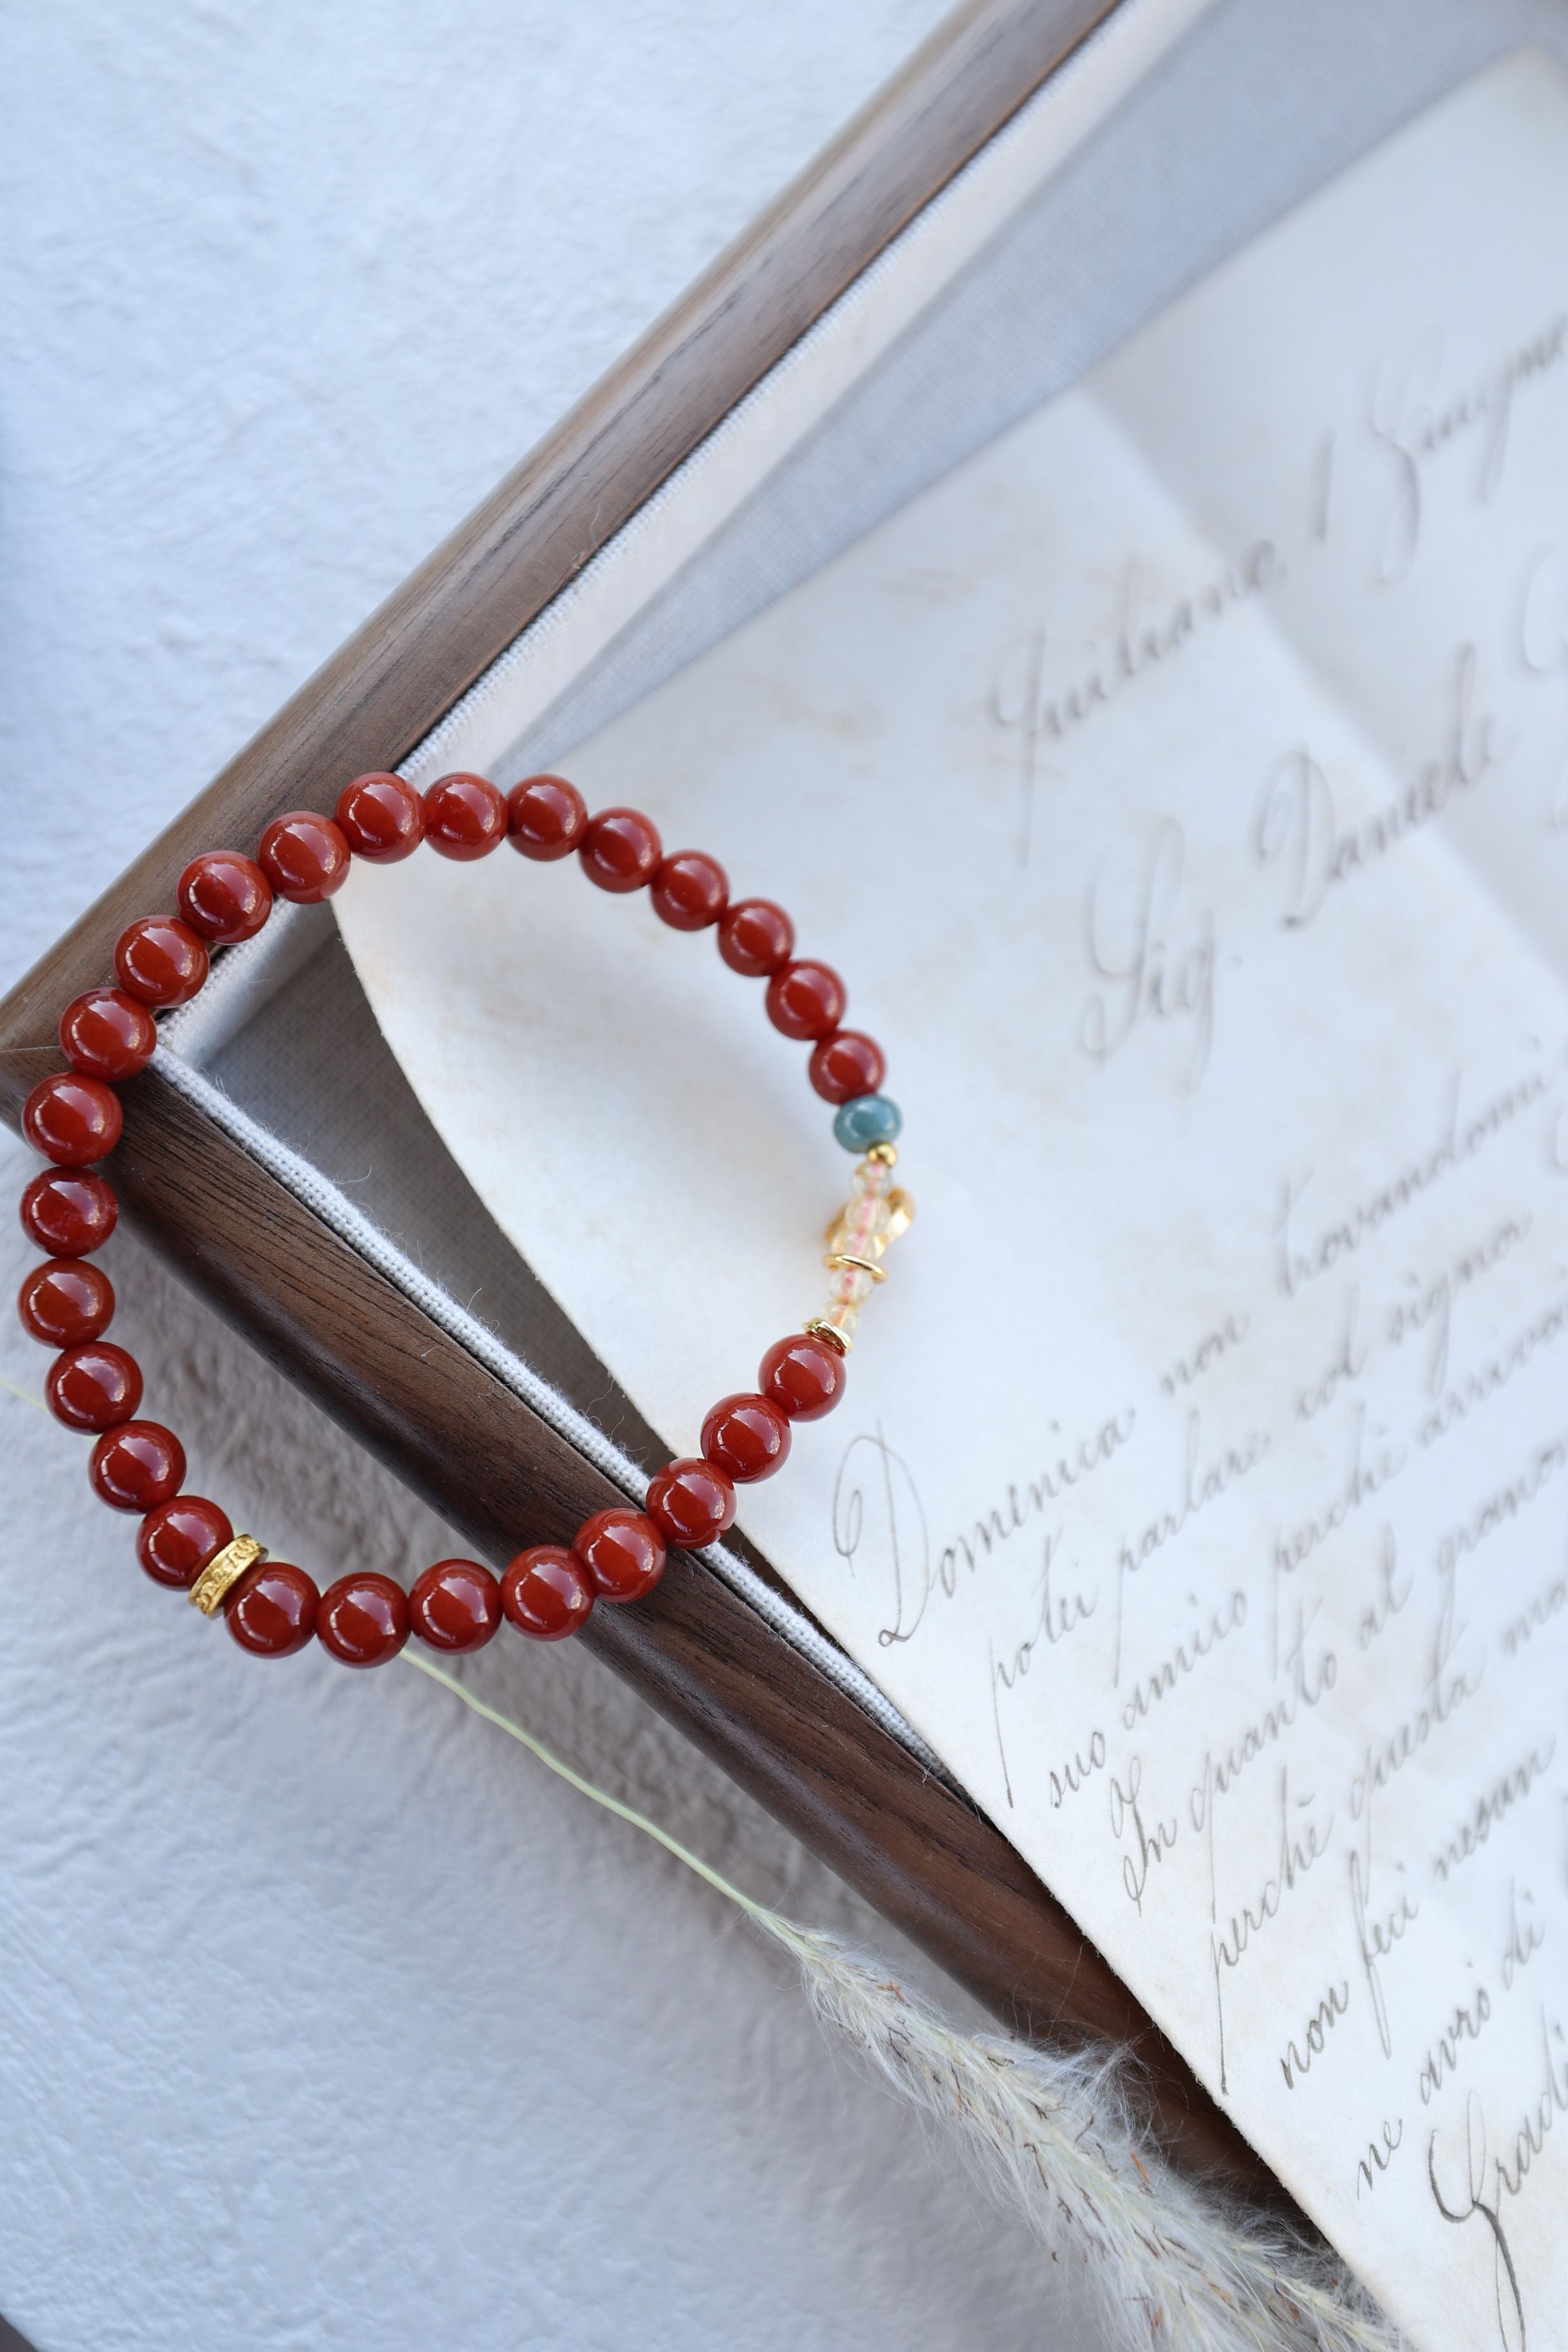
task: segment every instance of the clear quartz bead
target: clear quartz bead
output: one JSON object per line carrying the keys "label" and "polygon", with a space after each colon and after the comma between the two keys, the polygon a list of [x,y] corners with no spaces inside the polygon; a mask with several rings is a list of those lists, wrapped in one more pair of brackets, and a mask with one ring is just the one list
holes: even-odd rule
{"label": "clear quartz bead", "polygon": [[829,1297],[832,1302],[857,1306],[865,1300],[873,1287],[873,1277],[861,1267],[843,1266],[833,1270],[829,1285]]}

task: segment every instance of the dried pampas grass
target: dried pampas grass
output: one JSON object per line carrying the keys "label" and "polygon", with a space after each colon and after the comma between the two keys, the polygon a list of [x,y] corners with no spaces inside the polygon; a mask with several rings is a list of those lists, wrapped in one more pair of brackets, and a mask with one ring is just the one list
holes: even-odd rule
{"label": "dried pampas grass", "polygon": [[816,2013],[879,2079],[938,2127],[991,2193],[1023,2219],[1053,2259],[1079,2263],[1099,2298],[1112,2342],[1178,2352],[1398,2352],[1402,2341],[1341,2263],[1278,2226],[1240,2211],[1179,2176],[1159,2156],[1142,2115],[1136,2072],[1115,2052],[1047,2051],[1007,2037],[961,2033],[871,1959],[753,1901],[644,1815],[586,1781],[525,1730],[425,1658],[405,1651],[405,1658],[522,1745],[583,1795],[647,1834],[740,1908],[796,1959]]}

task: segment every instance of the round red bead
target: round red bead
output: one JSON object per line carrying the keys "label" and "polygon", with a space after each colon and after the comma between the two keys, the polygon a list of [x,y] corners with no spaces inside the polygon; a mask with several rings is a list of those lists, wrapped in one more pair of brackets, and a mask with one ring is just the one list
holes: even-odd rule
{"label": "round red bead", "polygon": [[731,903],[721,917],[718,934],[719,953],[729,967],[745,977],[761,978],[773,974],[787,961],[795,945],[795,927],[786,913],[773,902],[759,898]]}
{"label": "round red bead", "polygon": [[588,823],[585,803],[577,789],[564,779],[545,773],[521,780],[508,795],[510,835],[513,846],[525,856],[541,862],[560,860],[580,845]]}
{"label": "round red bead", "polygon": [[315,1628],[319,1643],[342,1664],[360,1668],[374,1667],[395,1657],[405,1646],[409,1633],[409,1612],[405,1592],[392,1579],[375,1572],[361,1572],[339,1578],[320,1598]]}
{"label": "round red bead", "polygon": [[721,1401],[710,1412],[701,1426],[701,1454],[733,1482],[747,1483],[767,1478],[782,1466],[790,1452],[791,1433],[787,1417],[778,1405],[758,1393],[738,1393]]}
{"label": "round red bead", "polygon": [[611,808],[592,817],[585,829],[578,854],[584,872],[596,886],[612,893],[626,893],[648,885],[660,862],[662,850],[658,833],[649,819],[638,812],[624,808]]}
{"label": "round red bead", "polygon": [[120,1101],[112,1089],[99,1079],[66,1073],[46,1078],[32,1089],[23,1109],[23,1134],[33,1148],[58,1165],[79,1167],[105,1157],[119,1140],[122,1121]]}
{"label": "round red bead", "polygon": [[100,1499],[113,1507],[144,1514],[178,1495],[186,1469],[184,1448],[174,1433],[155,1423],[132,1420],[113,1428],[99,1438],[89,1459],[89,1478]]}
{"label": "round red bead", "polygon": [[352,780],[339,797],[334,818],[353,854],[375,863],[396,863],[412,854],[425,836],[424,803],[418,792],[402,778],[391,772],[369,772]]}
{"label": "round red bead", "polygon": [[137,1556],[144,1572],[154,1581],[172,1590],[188,1590],[209,1561],[232,1541],[234,1530],[227,1516],[212,1502],[197,1496],[179,1495],[152,1509],[143,1519],[136,1538]]}
{"label": "round red bead", "polygon": [[127,927],[117,941],[114,952],[115,970],[123,989],[148,1004],[165,1008],[182,1004],[196,995],[207,978],[209,964],[207,950],[197,932],[178,918],[160,916],[140,919]]}
{"label": "round red bead", "polygon": [[814,1421],[827,1413],[837,1403],[846,1384],[846,1360],[831,1344],[807,1332],[777,1341],[765,1354],[759,1369],[758,1386],[764,1396],[793,1420]]}
{"label": "round red bead", "polygon": [[257,935],[270,917],[274,891],[258,863],[232,849],[201,855],[184,868],[177,887],[177,898],[184,920],[205,940],[235,945]]}
{"label": "round red bead", "polygon": [[132,1419],[142,1399],[142,1381],[140,1368],[127,1351],[110,1342],[96,1340],[70,1349],[58,1357],[47,1375],[46,1394],[51,1410],[65,1425],[82,1432],[100,1432]]}
{"label": "round red bead", "polygon": [[654,910],[666,924],[679,930],[692,931],[711,926],[722,917],[728,899],[728,878],[723,867],[711,856],[694,851],[682,851],[664,857],[654,873],[649,887]]}
{"label": "round red bead", "polygon": [[298,1653],[308,1644],[315,1629],[319,1600],[317,1588],[309,1574],[289,1562],[267,1561],[251,1570],[235,1585],[225,1608],[228,1631],[238,1644],[254,1655],[284,1656]]}
{"label": "round red bead", "polygon": [[157,1045],[157,1026],[146,1004],[121,989],[103,989],[89,992],[73,1000],[61,1017],[58,1032],[61,1048],[73,1069],[80,1075],[109,1082],[122,1081],[139,1073],[151,1059]]}
{"label": "round red bead", "polygon": [[728,1528],[735,1515],[736,1500],[733,1485],[724,1472],[700,1457],[678,1459],[662,1468],[650,1482],[646,1506],[647,1513],[668,1542],[688,1549],[701,1549]]}
{"label": "round red bead", "polygon": [[81,1257],[98,1249],[110,1237],[117,1221],[117,1201],[111,1186],[102,1176],[40,1174],[26,1186],[20,1203],[21,1222],[33,1242],[59,1256]]}
{"label": "round red bead", "polygon": [[458,772],[438,780],[426,793],[424,803],[425,832],[431,847],[448,858],[463,861],[474,860],[491,852],[508,834],[508,807],[498,789],[483,776]]}
{"label": "round red bead", "polygon": [[408,1614],[412,1631],[429,1646],[448,1654],[464,1654],[479,1649],[492,1639],[502,1619],[500,1590],[497,1578],[487,1568],[467,1559],[454,1559],[437,1562],[422,1572],[408,1593]]}
{"label": "round red bead", "polygon": [[111,1283],[100,1270],[72,1258],[56,1258],[32,1270],[23,1281],[17,1298],[18,1317],[30,1336],[58,1349],[72,1347],[100,1337],[112,1319],[116,1299]]}
{"label": "round red bead", "polygon": [[880,1090],[886,1073],[885,1057],[876,1041],[860,1032],[837,1029],[816,1045],[808,1062],[808,1074],[813,1088],[825,1099],[836,1105]]}
{"label": "round red bead", "polygon": [[827,966],[812,961],[797,961],[786,964],[771,978],[764,998],[769,1019],[784,1035],[798,1040],[823,1038],[837,1028],[845,1009],[846,994],[840,977]]}
{"label": "round red bead", "polygon": [[352,853],[343,833],[333,821],[315,812],[293,811],[279,816],[267,827],[258,845],[258,861],[275,893],[294,903],[318,904],[334,894],[348,877]]}
{"label": "round red bead", "polygon": [[664,1539],[647,1515],[626,1507],[610,1507],[591,1516],[578,1530],[572,1549],[589,1573],[596,1594],[608,1602],[637,1601],[652,1589],[663,1573],[667,1554]]}
{"label": "round red bead", "polygon": [[533,1639],[556,1640],[574,1634],[584,1623],[593,1608],[595,1593],[588,1571],[571,1551],[560,1546],[541,1545],[529,1548],[515,1557],[503,1573],[500,1582],[502,1606],[508,1618],[519,1631]]}

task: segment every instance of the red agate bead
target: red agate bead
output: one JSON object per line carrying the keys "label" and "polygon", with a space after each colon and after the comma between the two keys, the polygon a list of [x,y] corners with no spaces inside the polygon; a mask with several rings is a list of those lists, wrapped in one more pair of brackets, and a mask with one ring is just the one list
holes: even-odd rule
{"label": "red agate bead", "polygon": [[376,772],[360,775],[344,787],[336,806],[335,820],[353,854],[374,863],[396,863],[412,854],[425,836],[425,816],[422,797],[413,786],[395,773]]}
{"label": "red agate bead", "polygon": [[74,999],[61,1016],[58,1032],[61,1048],[73,1069],[79,1075],[108,1082],[122,1081],[139,1073],[151,1059],[157,1045],[157,1026],[146,1004],[121,989],[101,989],[89,992]]}
{"label": "red agate bead", "polygon": [[65,1425],[82,1432],[100,1432],[132,1419],[141,1401],[143,1382],[139,1366],[127,1351],[112,1343],[97,1339],[68,1349],[56,1359],[46,1379],[46,1394],[51,1410]]}
{"label": "red agate bead", "polygon": [[167,1009],[186,1003],[199,992],[208,975],[209,961],[205,944],[189,924],[173,916],[141,919],[128,926],[117,941],[114,952],[115,970],[123,989],[147,1004]]}
{"label": "red agate bead", "polygon": [[661,860],[662,849],[658,833],[647,816],[628,808],[613,808],[595,814],[587,824],[579,850],[580,861],[588,878],[598,887],[612,893],[628,893],[647,885]]}
{"label": "red agate bead", "polygon": [[865,1034],[848,1030],[836,1030],[817,1043],[808,1061],[809,1082],[821,1097],[836,1105],[879,1091],[886,1075],[885,1058],[878,1044]]}
{"label": "red agate bead", "polygon": [[373,1667],[389,1660],[404,1649],[409,1634],[409,1614],[406,1597],[402,1588],[389,1577],[376,1572],[359,1572],[341,1577],[320,1597],[314,1631],[321,1644],[342,1664],[360,1668]]}
{"label": "red agate bead", "polygon": [[42,1079],[30,1092],[23,1110],[23,1132],[30,1146],[58,1165],[79,1167],[106,1157],[119,1140],[123,1122],[120,1102],[112,1089],[99,1079],[66,1073]]}
{"label": "red agate bead", "polygon": [[703,1422],[700,1441],[703,1456],[733,1482],[749,1483],[769,1477],[782,1466],[790,1452],[791,1435],[788,1419],[779,1405],[759,1393],[738,1393],[722,1400],[712,1408]]}
{"label": "red agate bead", "polygon": [[275,894],[292,903],[318,904],[334,894],[348,877],[352,856],[345,835],[331,819],[312,811],[293,811],[278,817],[264,830],[258,850],[258,861]]}
{"label": "red agate bead", "polygon": [[220,944],[237,944],[256,936],[267,923],[273,906],[273,889],[258,863],[234,850],[222,850],[201,855],[185,866],[177,887],[177,898],[183,919],[205,940]]}
{"label": "red agate bead", "polygon": [[233,1540],[234,1531],[229,1518],[219,1507],[202,1496],[177,1495],[149,1511],[137,1532],[137,1557],[145,1573],[155,1582],[174,1590],[188,1590],[209,1562]]}
{"label": "red agate bead", "polygon": [[731,904],[720,919],[718,936],[719,951],[726,965],[744,977],[762,978],[771,975],[785,964],[794,950],[795,927],[784,909],[767,899],[752,898]]}
{"label": "red agate bead", "polygon": [[117,1199],[107,1179],[92,1174],[41,1174],[31,1181],[21,1196],[20,1215],[25,1230],[37,1244],[61,1257],[81,1257],[98,1249],[110,1237],[117,1221]]}
{"label": "red agate bead", "polygon": [[764,999],[769,1018],[784,1035],[797,1040],[820,1039],[836,1030],[845,1010],[846,993],[841,978],[829,967],[813,961],[795,961],[784,965],[771,977]]}
{"label": "red agate bead", "polygon": [[68,1257],[52,1259],[26,1276],[18,1294],[17,1309],[23,1326],[32,1337],[60,1350],[100,1337],[112,1319],[116,1298],[110,1280],[99,1269]]}
{"label": "red agate bead", "polygon": [[499,1580],[487,1568],[467,1559],[454,1559],[434,1563],[418,1577],[407,1596],[410,1629],[429,1646],[447,1654],[465,1654],[484,1646],[492,1639],[501,1622],[501,1600]]}
{"label": "red agate bead", "polygon": [[542,862],[563,858],[579,846],[588,823],[586,805],[579,791],[566,780],[546,773],[520,781],[508,796],[510,835],[513,847],[529,858]]}
{"label": "red agate bead", "polygon": [[285,1656],[298,1653],[309,1643],[315,1630],[319,1596],[314,1581],[305,1571],[289,1563],[268,1560],[252,1569],[236,1584],[224,1610],[229,1632],[237,1643],[253,1655]]}
{"label": "red agate bead", "polygon": [[100,1435],[89,1457],[89,1478],[100,1499],[112,1507],[143,1513],[170,1501],[179,1491],[186,1469],[184,1449],[176,1435],[162,1424],[132,1419]]}
{"label": "red agate bead", "polygon": [[724,1472],[704,1459],[693,1457],[676,1460],[658,1472],[650,1483],[646,1504],[647,1513],[667,1541],[686,1549],[700,1549],[711,1542],[733,1522],[736,1502],[733,1485]]}
{"label": "red agate bead", "polygon": [[822,1417],[836,1406],[846,1384],[845,1360],[831,1344],[808,1332],[782,1339],[766,1352],[759,1369],[758,1388],[792,1420],[812,1421]]}
{"label": "red agate bead", "polygon": [[574,1634],[586,1621],[594,1605],[595,1591],[586,1568],[564,1547],[543,1545],[528,1548],[512,1559],[500,1580],[501,1601],[507,1617],[519,1631],[532,1639],[553,1640]]}
{"label": "red agate bead", "polygon": [[506,835],[508,828],[508,806],[495,785],[479,775],[457,772],[438,780],[424,795],[425,835],[431,847],[448,858],[468,862],[489,854]]}
{"label": "red agate bead", "polygon": [[681,851],[664,857],[655,870],[649,887],[653,909],[667,925],[679,930],[692,931],[711,926],[722,917],[728,899],[728,876],[716,859],[697,851]]}
{"label": "red agate bead", "polygon": [[640,1599],[658,1581],[666,1563],[666,1543],[648,1516],[627,1507],[612,1507],[593,1515],[577,1532],[572,1549],[589,1572],[595,1592],[606,1601],[622,1602]]}

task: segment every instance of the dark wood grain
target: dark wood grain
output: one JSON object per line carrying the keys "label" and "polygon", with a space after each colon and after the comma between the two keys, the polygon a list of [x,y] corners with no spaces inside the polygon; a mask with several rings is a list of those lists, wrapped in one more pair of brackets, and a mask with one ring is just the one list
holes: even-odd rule
{"label": "dark wood grain", "polygon": [[[948,21],[885,91],[281,711],[0,1005],[0,1108],[15,1123],[25,1092],[54,1059],[54,1028],[62,1003],[110,971],[112,941],[127,919],[172,902],[174,877],[191,854],[221,842],[247,848],[279,806],[331,803],[348,774],[395,765],[869,261],[1109,12],[1112,0],[977,0]],[[843,1875],[1010,2024],[1026,2032],[1104,2035],[1140,2049],[1160,2127],[1186,2161],[1277,2205],[1284,2193],[1106,1964],[995,1830],[939,1782],[698,1562],[677,1559],[649,1602],[595,1618],[592,1635],[611,1664]],[[152,1072],[124,1090],[128,1124],[113,1171],[129,1213],[236,1326],[498,1564],[524,1541],[567,1535],[611,1494],[595,1469]]]}
{"label": "dark wood grain", "polygon": [[[1106,2037],[1136,2045],[1147,2070],[1152,2111],[1163,2136],[1190,2164],[1277,2203],[1277,2183],[1094,1948],[991,1823],[940,1782],[700,1561],[676,1555],[654,1595],[636,1608],[596,1612],[583,1638],[855,1887],[1017,2032]],[[501,1567],[527,1541],[567,1540],[587,1514],[621,1498],[598,1471],[188,1102],[152,1071],[121,1089],[127,1124],[115,1160],[117,1187],[142,1231],[244,1335],[456,1527],[479,1555]]]}
{"label": "dark wood grain", "polygon": [[851,282],[1102,19],[1114,0],[975,0],[946,21],[907,66],[299,692],[21,982],[0,1008],[0,1045],[36,1050],[48,1043],[60,1005],[106,973],[106,947],[131,919],[173,905],[173,883],[191,855],[219,844],[249,850],[272,815],[297,805],[331,808],[350,776],[399,764],[521,628],[529,624]]}

